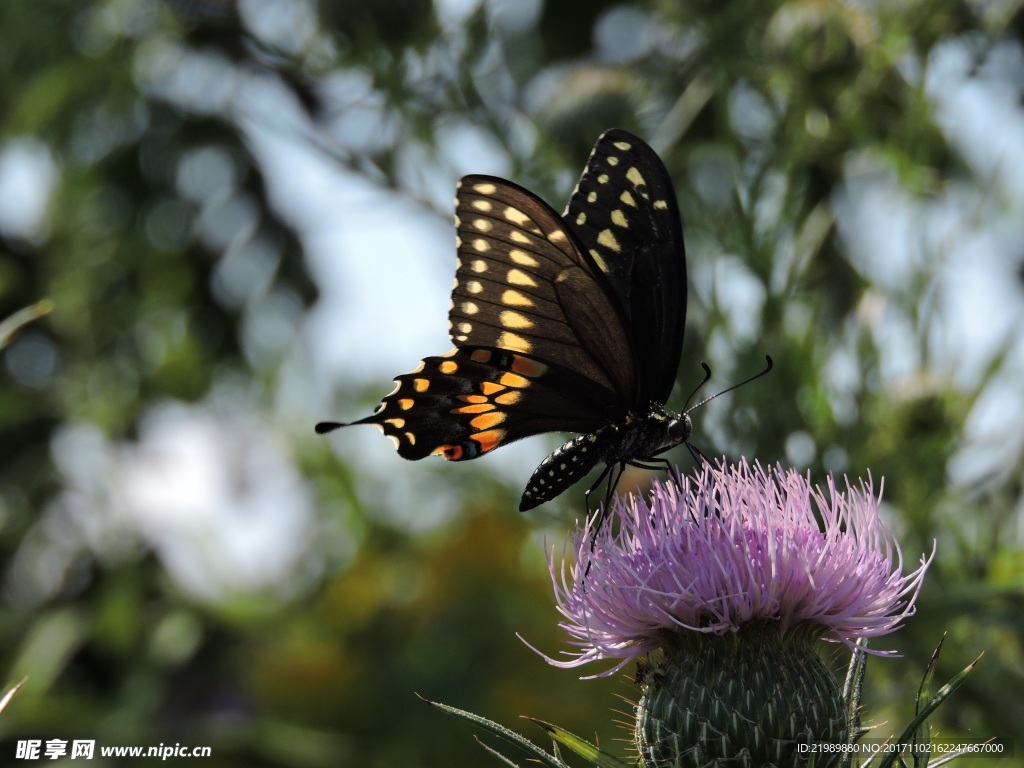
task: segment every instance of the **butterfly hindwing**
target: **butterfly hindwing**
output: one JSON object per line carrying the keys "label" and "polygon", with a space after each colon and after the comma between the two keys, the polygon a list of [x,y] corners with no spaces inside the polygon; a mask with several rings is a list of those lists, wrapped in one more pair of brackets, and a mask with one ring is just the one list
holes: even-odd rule
{"label": "butterfly hindwing", "polygon": [[471,176],[462,179],[457,192],[458,263],[450,313],[451,336],[456,346],[485,346],[551,361],[617,395],[625,404],[635,396],[637,386],[636,363],[621,309],[604,276],[583,253],[579,240],[551,208],[531,193],[510,182],[493,177]]}
{"label": "butterfly hindwing", "polygon": [[657,154],[644,142],[620,129],[607,130],[598,140],[563,216],[589,255],[604,274],[627,319],[641,379],[639,399],[664,403],[671,392],[679,364],[686,312],[687,280],[681,220],[671,178]]}
{"label": "butterfly hindwing", "polygon": [[453,349],[448,355],[425,358],[415,371],[396,377],[397,386],[382,402],[374,414],[355,423],[375,424],[395,442],[400,455],[406,459],[417,460],[433,454],[455,461],[473,459],[501,445],[531,435],[554,430],[590,431],[604,423],[611,399],[575,374],[519,354],[483,348]]}

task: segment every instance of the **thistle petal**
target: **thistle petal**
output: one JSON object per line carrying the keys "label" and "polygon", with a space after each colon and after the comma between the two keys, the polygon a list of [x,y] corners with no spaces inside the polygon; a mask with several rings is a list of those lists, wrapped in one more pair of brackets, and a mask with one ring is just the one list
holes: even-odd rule
{"label": "thistle petal", "polygon": [[935,550],[911,574],[903,576],[903,556],[898,542],[878,517],[881,493],[875,493],[871,478],[841,491],[830,477],[824,491],[795,471],[741,463],[706,465],[692,477],[675,476],[666,483],[656,481],[648,501],[634,495],[617,499],[608,520],[593,537],[596,516],[577,528],[559,559],[552,550],[549,566],[561,622],[574,649],[559,660],[544,656],[554,666],[573,667],[608,658],[617,664],[596,676],[611,675],[634,659],[663,646],[666,632],[730,633],[753,622],[774,624],[782,634],[800,626],[826,639],[852,645],[857,639],[876,637],[895,631],[914,610],[914,603]]}

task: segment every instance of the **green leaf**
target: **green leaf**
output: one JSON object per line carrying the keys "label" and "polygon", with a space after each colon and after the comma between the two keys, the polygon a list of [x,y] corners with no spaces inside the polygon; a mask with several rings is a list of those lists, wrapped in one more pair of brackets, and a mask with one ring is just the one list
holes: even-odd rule
{"label": "green leaf", "polygon": [[[852,656],[844,684],[843,695],[847,710],[847,719],[849,730],[848,744],[852,745],[867,731],[861,727],[861,701],[868,655],[865,651],[868,646],[868,641],[861,637],[856,643],[856,647]],[[842,758],[840,764],[841,768],[849,768],[854,752],[849,749]]]}
{"label": "green leaf", "polygon": [[0,349],[6,347],[16,333],[24,326],[50,313],[53,308],[53,302],[48,299],[43,299],[16,312],[0,322]]}
{"label": "green leaf", "polygon": [[595,745],[561,728],[535,718],[526,717],[532,722],[548,732],[552,739],[570,749],[577,754],[602,768],[631,768],[628,764],[605,752]]}
{"label": "green leaf", "polygon": [[[542,749],[531,741],[509,729],[499,724],[475,714],[440,703],[429,700],[422,696],[416,694],[418,698],[432,707],[453,716],[467,721],[477,726],[493,733],[536,757],[541,762],[554,768],[569,768],[567,764]],[[510,765],[515,765],[502,756],[503,761]],[[485,746],[493,754],[500,756],[496,751]]]}
{"label": "green leaf", "polygon": [[0,697],[0,712],[3,712],[13,698],[14,696],[27,681],[29,677],[24,677],[23,679],[13,686]]}
{"label": "green leaf", "polygon": [[[915,702],[915,714],[919,713],[923,701],[927,699],[938,661],[947,633],[943,633],[942,637],[933,652],[927,665]],[[920,727],[915,731],[913,744],[916,747],[922,744],[928,744],[931,740],[930,728],[926,718],[921,723]],[[925,752],[913,751],[914,759],[914,765],[918,768],[924,768],[928,763],[928,756]]]}
{"label": "green leaf", "polygon": [[478,744],[487,752],[498,760],[511,768],[521,768],[518,763],[515,763],[506,757],[495,749],[484,742],[479,737],[475,737]]}
{"label": "green leaf", "polygon": [[[947,698],[966,681],[969,676],[974,670],[981,658],[982,654],[955,676],[944,686],[920,709],[915,717],[895,742],[899,744],[907,744],[912,742],[918,729],[930,714]],[[898,753],[890,753],[879,763],[879,768],[889,768],[899,756]]]}

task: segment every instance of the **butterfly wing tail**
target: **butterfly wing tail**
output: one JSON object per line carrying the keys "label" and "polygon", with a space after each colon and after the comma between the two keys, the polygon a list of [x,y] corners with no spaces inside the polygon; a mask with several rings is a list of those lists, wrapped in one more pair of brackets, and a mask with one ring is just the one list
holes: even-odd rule
{"label": "butterfly wing tail", "polygon": [[315,425],[315,429],[316,433],[322,435],[327,434],[338,429],[350,425],[347,423],[334,422],[328,421],[320,422]]}

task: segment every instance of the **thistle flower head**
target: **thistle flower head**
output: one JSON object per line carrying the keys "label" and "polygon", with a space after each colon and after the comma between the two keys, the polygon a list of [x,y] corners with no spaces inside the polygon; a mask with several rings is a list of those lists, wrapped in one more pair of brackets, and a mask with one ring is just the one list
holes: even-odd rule
{"label": "thistle flower head", "polygon": [[872,638],[894,631],[912,612],[930,557],[905,577],[900,545],[878,517],[880,498],[869,481],[839,491],[831,477],[824,492],[794,470],[768,469],[742,462],[737,465],[705,465],[693,478],[676,476],[666,483],[656,482],[648,502],[634,495],[618,500],[601,529],[593,536],[594,518],[578,528],[572,538],[572,557],[551,558],[550,568],[563,626],[576,649],[568,660],[545,659],[556,666],[573,667],[607,658],[618,663],[598,676],[610,675],[634,659],[665,646],[668,635],[693,632],[723,635],[754,624],[773,626],[783,635],[796,632],[852,645],[858,638]]}

